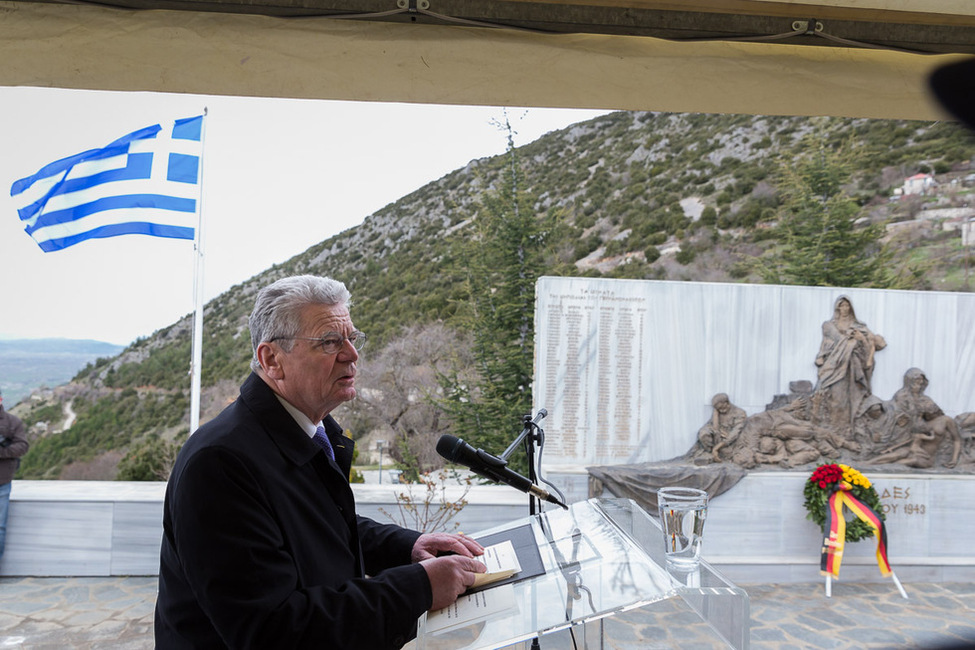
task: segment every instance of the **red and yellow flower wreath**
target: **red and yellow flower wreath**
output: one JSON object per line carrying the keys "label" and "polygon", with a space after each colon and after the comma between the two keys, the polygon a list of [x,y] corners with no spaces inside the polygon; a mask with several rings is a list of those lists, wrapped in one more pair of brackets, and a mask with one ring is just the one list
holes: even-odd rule
{"label": "red and yellow flower wreath", "polygon": [[[884,576],[892,575],[887,555],[887,537],[882,508],[879,497],[868,479],[858,471],[844,464],[830,463],[817,467],[805,484],[804,492],[807,517],[817,523],[823,530],[823,543],[821,557],[821,572],[826,575],[839,576],[845,541],[854,542],[873,535],[877,541],[876,555],[879,569]],[[846,521],[845,512],[847,508],[854,516],[850,521]]]}
{"label": "red and yellow flower wreath", "polygon": [[[844,464],[832,463],[818,466],[804,485],[804,493],[807,518],[822,528],[826,521],[830,497],[839,490],[845,491],[875,512],[881,520],[885,519],[879,496],[867,477],[854,468]],[[846,523],[845,534],[845,542],[856,542],[874,535],[874,527],[857,517]]]}

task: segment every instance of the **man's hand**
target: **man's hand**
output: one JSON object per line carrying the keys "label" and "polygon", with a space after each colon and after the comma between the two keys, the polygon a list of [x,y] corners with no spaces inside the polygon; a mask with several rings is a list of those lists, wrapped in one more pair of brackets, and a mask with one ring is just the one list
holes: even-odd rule
{"label": "man's hand", "polygon": [[420,561],[421,566],[425,569],[431,585],[432,593],[432,600],[431,611],[438,610],[453,604],[464,591],[473,584],[477,573],[482,573],[486,571],[486,566],[478,560],[462,555],[452,555],[441,557],[433,557]]}
{"label": "man's hand", "polygon": [[454,554],[469,558],[483,554],[484,548],[477,542],[471,538],[462,535],[443,533],[428,533],[420,536],[415,543],[411,555],[411,561],[415,563],[438,557],[439,555]]}

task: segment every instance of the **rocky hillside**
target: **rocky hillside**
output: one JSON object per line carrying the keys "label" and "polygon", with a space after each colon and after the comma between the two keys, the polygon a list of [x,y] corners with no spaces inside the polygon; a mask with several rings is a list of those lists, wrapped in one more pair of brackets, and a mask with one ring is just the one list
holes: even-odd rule
{"label": "rocky hillside", "polygon": [[[856,165],[847,190],[860,207],[862,223],[883,224],[905,289],[968,290],[969,251],[962,247],[958,226],[975,213],[971,206],[975,138],[954,124],[844,119],[616,112],[554,132],[507,155],[477,160],[379,210],[360,224],[225,292],[206,305],[203,360],[204,422],[234,397],[250,356],[246,319],[258,288],[281,276],[297,273],[329,274],[346,282],[355,296],[354,318],[370,336],[369,359],[376,359],[403,328],[433,322],[453,326],[461,293],[453,244],[468,237],[485,193],[499,189],[505,166],[516,165],[520,188],[530,197],[538,218],[546,223],[547,274],[735,282],[760,282],[753,262],[775,249],[774,228],[781,205],[781,171],[805,151],[810,133],[832,146],[846,146],[856,153]],[[69,383],[35,395],[17,408],[30,426],[33,448],[20,469],[22,478],[110,478],[136,475],[134,452],[151,447],[163,454],[188,431],[190,324],[186,319],[138,341],[118,355],[90,364]],[[905,179],[920,173],[931,175],[926,194],[903,194]],[[358,416],[352,434],[365,435],[373,424]]]}

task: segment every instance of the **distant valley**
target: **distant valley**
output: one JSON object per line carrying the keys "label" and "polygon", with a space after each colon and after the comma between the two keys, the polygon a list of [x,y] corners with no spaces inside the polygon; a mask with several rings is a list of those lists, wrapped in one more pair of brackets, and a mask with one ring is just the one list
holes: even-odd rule
{"label": "distant valley", "polygon": [[69,381],[88,364],[95,362],[98,358],[113,357],[123,350],[124,346],[90,340],[59,339],[0,339],[0,387],[7,407],[12,407],[36,389],[45,386],[53,388]]}

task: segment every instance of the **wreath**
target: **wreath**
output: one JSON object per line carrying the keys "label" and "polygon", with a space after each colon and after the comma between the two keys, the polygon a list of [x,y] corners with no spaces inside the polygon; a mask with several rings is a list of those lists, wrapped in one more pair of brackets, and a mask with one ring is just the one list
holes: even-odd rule
{"label": "wreath", "polygon": [[[804,487],[805,507],[807,511],[807,517],[822,529],[825,523],[829,496],[838,489],[848,489],[851,494],[873,510],[881,519],[885,519],[879,496],[869,480],[861,473],[846,464],[830,463],[818,466],[806,482]],[[854,516],[851,521],[847,519],[845,541],[854,542],[873,536],[873,529],[865,522]]]}

